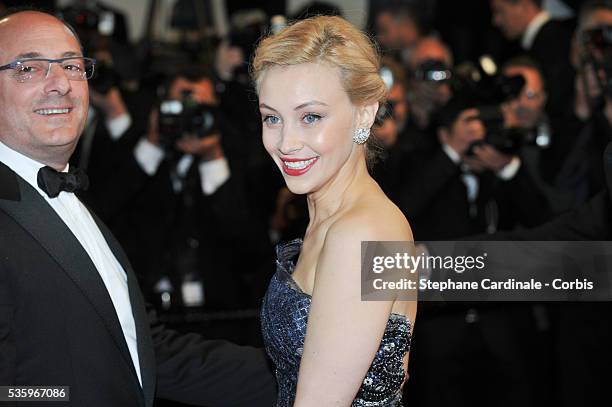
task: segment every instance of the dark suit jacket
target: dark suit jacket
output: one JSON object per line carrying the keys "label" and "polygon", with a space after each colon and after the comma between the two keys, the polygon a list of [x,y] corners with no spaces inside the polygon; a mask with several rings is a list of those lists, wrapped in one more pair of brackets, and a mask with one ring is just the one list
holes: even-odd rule
{"label": "dark suit jacket", "polygon": [[[460,167],[452,162],[440,145],[423,148],[418,148],[403,155],[401,168],[396,187],[396,195],[391,197],[409,220],[416,240],[439,240],[452,239],[484,232],[491,222],[499,229],[512,229],[518,225],[527,226],[534,226],[546,220],[549,215],[549,206],[544,196],[535,184],[524,164],[510,181],[501,181],[493,174],[488,172],[478,175],[479,189],[475,203],[469,204],[467,188],[462,180]],[[492,212],[493,204],[497,218]]]}
{"label": "dark suit jacket", "polygon": [[538,63],[542,70],[548,95],[547,111],[552,120],[570,115],[573,108],[572,104],[574,92],[574,71],[570,62],[570,50],[573,32],[573,27],[570,21],[562,21],[553,19],[544,24],[535,37],[529,53]]}
{"label": "dark suit jacket", "polygon": [[65,405],[94,407],[123,406],[152,406],[155,396],[187,403],[211,406],[270,406],[274,404],[275,384],[262,351],[219,341],[207,341],[197,335],[180,335],[163,327],[150,307],[145,306],[132,269],[121,248],[103,223],[96,221],[111,249],[127,274],[130,300],[136,328],[143,385],[141,389],[114,307],[104,284],[90,259],[73,234],[37,192],[7,167],[0,162],[0,385],[47,385],[70,386],[70,403]]}
{"label": "dark suit jacket", "polygon": [[535,228],[510,232],[503,232],[487,235],[472,237],[467,240],[496,240],[571,241],[603,241],[612,240],[612,142],[607,145],[603,154],[603,170],[605,177],[605,185],[603,189],[583,205]]}

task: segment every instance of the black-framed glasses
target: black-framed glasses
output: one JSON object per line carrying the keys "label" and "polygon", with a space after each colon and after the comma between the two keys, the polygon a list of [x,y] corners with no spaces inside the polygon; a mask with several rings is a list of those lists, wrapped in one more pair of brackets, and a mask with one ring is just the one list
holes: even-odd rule
{"label": "black-framed glasses", "polygon": [[29,82],[27,83],[39,82],[47,78],[49,74],[52,63],[56,63],[61,66],[69,80],[81,81],[91,79],[94,73],[96,60],[92,58],[82,57],[68,57],[59,59],[37,58],[29,58],[16,60],[0,67],[0,71],[7,70],[12,70],[12,75],[18,82],[22,83]]}

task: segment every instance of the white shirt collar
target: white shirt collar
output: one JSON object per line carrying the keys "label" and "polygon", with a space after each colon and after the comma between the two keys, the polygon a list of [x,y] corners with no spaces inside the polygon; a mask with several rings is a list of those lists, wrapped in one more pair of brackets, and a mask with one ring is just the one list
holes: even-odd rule
{"label": "white shirt collar", "polygon": [[[45,165],[26,156],[12,149],[0,141],[0,161],[7,166],[27,182],[44,197],[46,197],[46,193],[39,188],[37,181],[38,171]],[[64,170],[64,171],[68,171],[68,164]]]}
{"label": "white shirt collar", "polygon": [[[0,142],[0,161],[9,167],[33,187],[47,202],[78,241],[100,275],[112,302],[132,359],[139,381],[142,386],[142,380],[138,350],[136,329],[128,289],[126,272],[116,258],[95,221],[90,213],[74,194],[63,191],[55,198],[49,198],[37,185],[38,172],[44,165],[12,149]],[[68,171],[68,164],[64,170]]]}
{"label": "white shirt collar", "polygon": [[521,41],[521,45],[524,50],[529,50],[532,46],[536,36],[544,24],[546,24],[551,18],[548,12],[542,11],[531,20],[522,36]]}

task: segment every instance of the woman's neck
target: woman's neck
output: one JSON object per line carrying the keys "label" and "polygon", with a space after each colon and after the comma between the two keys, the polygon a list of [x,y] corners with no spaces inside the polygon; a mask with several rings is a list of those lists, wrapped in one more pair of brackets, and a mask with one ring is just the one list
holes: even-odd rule
{"label": "woman's neck", "polygon": [[308,194],[307,198],[310,222],[309,220],[308,230],[318,227],[321,223],[353,206],[358,199],[366,189],[371,187],[375,182],[368,172],[365,160],[362,154],[357,154],[357,157],[351,157],[347,163],[341,168],[337,175],[331,178],[330,181],[317,191]]}

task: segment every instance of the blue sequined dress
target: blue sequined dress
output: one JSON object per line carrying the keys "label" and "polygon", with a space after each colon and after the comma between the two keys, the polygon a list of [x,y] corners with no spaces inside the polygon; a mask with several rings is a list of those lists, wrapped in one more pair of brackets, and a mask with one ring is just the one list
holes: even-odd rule
{"label": "blue sequined dress", "polygon": [[[263,302],[261,318],[262,324],[262,332],[267,352],[276,366],[276,375],[279,389],[277,407],[292,407],[296,393],[299,367],[303,349],[311,297],[302,291],[292,278],[294,260],[301,250],[302,240],[298,239],[277,246],[277,270],[271,281]],[[402,407],[400,387],[404,380],[403,359],[410,346],[410,321],[404,316],[392,313],[388,321],[380,346],[352,405],[354,407]]]}

